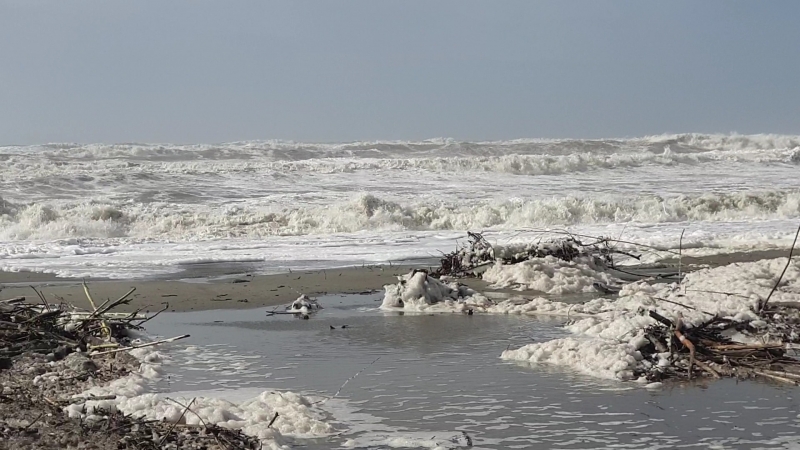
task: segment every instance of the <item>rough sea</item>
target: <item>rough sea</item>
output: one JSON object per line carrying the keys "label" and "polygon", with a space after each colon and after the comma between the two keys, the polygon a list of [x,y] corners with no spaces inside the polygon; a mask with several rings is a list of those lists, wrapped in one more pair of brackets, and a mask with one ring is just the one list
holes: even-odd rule
{"label": "rough sea", "polygon": [[800,136],[679,134],[620,139],[584,140],[573,139],[466,142],[451,139],[327,144],[266,141],[187,145],[145,144],[57,144],[0,147],[0,270],[30,270],[61,275],[121,278],[163,276],[179,273],[187,264],[207,262],[247,262],[260,272],[353,265],[434,257],[453,248],[466,230],[484,232],[493,243],[544,230],[566,230],[676,248],[682,231],[686,231],[681,245],[696,252],[760,249],[790,243],[800,214]]}
{"label": "rough sea", "polygon": [[[208,145],[114,144],[58,144],[0,147],[0,270],[44,272],[73,277],[181,277],[184,269],[201,263],[240,264],[261,273],[402,261],[427,260],[454,249],[467,230],[481,232],[493,244],[528,242],[565,232],[613,238],[697,255],[788,247],[800,218],[800,136],[683,134],[624,139],[473,142],[439,139],[417,142],[366,142],[335,144],[244,142]],[[666,284],[628,284],[615,300],[594,298],[594,311],[563,302],[566,294],[586,294],[600,275],[590,266],[550,261],[490,268],[484,281],[520,285],[562,297],[510,304],[507,311],[468,314],[442,309],[380,309],[382,294],[320,296],[324,308],[307,320],[252,309],[165,313],[147,324],[151,338],[190,334],[191,345],[167,344],[142,354],[141,370],[99,388],[97,405],[156,420],[180,420],[183,415],[168,399],[175,397],[195,406],[189,419],[238,428],[262,439],[267,448],[473,449],[546,448],[620,448],[797,449],[800,418],[795,385],[732,380],[655,383],[632,379],[645,307],[689,322],[705,320],[709,310],[723,317],[752,318],[755,299],[769,291],[786,259],[773,259],[700,270],[685,276],[682,292]],[[791,265],[773,301],[797,301],[800,291],[797,266]],[[660,258],[659,253],[645,252],[644,261]],[[674,294],[681,302],[656,303]]]}

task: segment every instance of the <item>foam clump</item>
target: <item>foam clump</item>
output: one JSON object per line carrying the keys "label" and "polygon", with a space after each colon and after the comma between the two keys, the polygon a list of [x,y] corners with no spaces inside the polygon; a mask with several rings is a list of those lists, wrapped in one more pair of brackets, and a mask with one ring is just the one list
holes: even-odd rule
{"label": "foam clump", "polygon": [[530,298],[516,297],[495,304],[488,307],[483,312],[494,314],[542,315],[572,317],[585,317],[610,309],[611,302],[607,299],[597,299],[584,303],[571,303],[555,301],[541,297]]}
{"label": "foam clump", "polygon": [[[597,299],[580,306],[581,316],[564,327],[574,336],[546,342],[529,344],[518,349],[503,351],[502,359],[567,367],[581,373],[597,377],[630,380],[650,367],[664,363],[664,358],[659,354],[655,360],[643,360],[638,350],[649,342],[644,336],[645,328],[657,325],[657,321],[648,315],[648,311],[654,311],[675,321],[679,319],[689,327],[697,326],[715,316],[748,323],[757,328],[761,319],[754,311],[760,301],[770,290],[786,262],[785,257],[706,269],[687,274],[680,289],[675,285],[638,282],[624,286],[617,300]],[[791,266],[784,277],[785,283],[773,296],[771,302],[800,302],[800,269]],[[532,308],[559,310],[564,306],[557,301],[548,307],[546,298],[532,302]]]}
{"label": "foam clump", "polygon": [[597,282],[605,284],[615,284],[613,278],[598,269],[593,261],[589,258],[582,258],[572,261],[567,261],[550,256],[542,258],[535,258],[515,264],[505,265],[498,262],[483,274],[483,280],[499,288],[505,288],[509,287],[559,295],[594,291],[593,285]]}
{"label": "foam clump", "polygon": [[381,309],[390,310],[441,312],[452,312],[456,313],[469,311],[492,314],[547,315],[573,317],[585,316],[608,310],[612,303],[607,299],[596,299],[582,304],[554,301],[540,297],[530,298],[516,297],[496,302],[468,287],[454,282],[446,282],[431,276],[421,271],[414,271],[401,277],[399,283],[384,286],[385,294]]}
{"label": "foam clump", "polygon": [[385,294],[381,308],[386,310],[399,309],[414,311],[440,311],[461,312],[472,308],[489,306],[491,302],[486,297],[467,287],[453,282],[447,283],[433,277],[422,271],[413,271],[399,278],[399,283],[384,286]]}
{"label": "foam clump", "polygon": [[[334,429],[324,421],[325,415],[321,410],[314,408],[313,404],[307,397],[291,392],[266,391],[255,397],[238,403],[212,397],[178,398],[173,401],[160,394],[151,393],[152,382],[162,378],[161,362],[166,358],[158,351],[142,348],[129,352],[142,362],[137,371],[102,386],[95,386],[74,397],[87,400],[75,402],[64,408],[70,418],[80,418],[88,421],[97,420],[110,413],[121,413],[139,418],[189,425],[214,425],[233,430],[240,430],[247,435],[261,439],[265,448],[274,449],[286,448],[282,443],[284,436],[305,437],[319,437],[331,434]],[[190,411],[183,412],[191,402]]]}
{"label": "foam clump", "polygon": [[323,309],[321,305],[316,300],[311,298],[304,294],[301,294],[298,298],[287,307],[287,311],[298,313],[304,315]]}
{"label": "foam clump", "polygon": [[[131,398],[123,398],[115,405],[121,412],[150,420],[163,420],[191,425],[213,424],[230,429],[240,429],[246,434],[264,440],[279,440],[284,434],[299,437],[318,437],[330,434],[333,430],[331,426],[323,421],[323,415],[320,411],[314,410],[311,403],[306,397],[290,392],[265,391],[256,397],[237,404],[223,399],[203,397],[195,398],[190,411],[181,417],[183,407],[162,397],[158,394],[146,394]],[[186,406],[193,399],[177,399],[176,400]],[[277,412],[278,416],[270,427],[269,425]]]}
{"label": "foam clump", "polygon": [[632,378],[637,362],[643,358],[633,345],[619,343],[607,340],[568,337],[537,344],[527,345],[518,349],[505,351],[501,354],[502,359],[528,362],[534,364],[542,363],[558,366],[567,366],[583,374],[601,378],[627,380]]}
{"label": "foam clump", "polygon": [[[147,420],[154,420],[187,425],[214,425],[233,430],[240,430],[247,435],[260,439],[269,448],[284,448],[281,444],[285,436],[304,437],[319,437],[331,434],[334,429],[324,421],[324,414],[319,410],[315,409],[309,399],[296,393],[286,392],[265,391],[256,397],[237,404],[223,399],[206,397],[178,398],[172,401],[159,394],[149,393],[130,397],[120,396],[114,399],[88,400],[82,405],[71,405],[66,409],[70,417],[81,417],[87,420],[93,420],[103,414],[118,412]],[[190,411],[184,412],[186,406],[191,403]]]}
{"label": "foam clump", "polygon": [[[138,369],[124,377],[116,379],[102,386],[95,386],[76,396],[79,397],[108,397],[112,396],[123,397],[133,397],[148,392],[152,383],[161,379],[163,375],[161,364],[164,357],[161,353],[150,348],[139,348],[128,352],[141,362]],[[66,409],[70,417],[85,417],[85,411],[78,405],[71,405]]]}

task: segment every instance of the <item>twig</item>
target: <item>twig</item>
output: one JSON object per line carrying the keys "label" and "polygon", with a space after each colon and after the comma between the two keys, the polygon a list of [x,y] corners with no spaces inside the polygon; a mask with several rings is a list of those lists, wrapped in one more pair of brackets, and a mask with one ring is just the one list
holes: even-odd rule
{"label": "twig", "polygon": [[168,430],[166,434],[163,436],[158,445],[160,447],[162,446],[168,437],[172,432],[177,424],[181,421],[192,404],[195,402],[196,398],[193,398],[185,408],[179,417],[171,426]]}
{"label": "twig", "polygon": [[692,289],[687,289],[684,291],[689,292],[708,293],[717,294],[718,294],[743,298],[749,299],[751,297],[750,296],[733,293],[721,291],[708,290]]}
{"label": "twig", "polygon": [[[89,290],[88,286],[83,279],[82,284],[85,294],[91,305],[95,314],[96,314],[98,310],[92,297]],[[107,338],[110,338],[111,334],[111,331],[107,324],[103,321],[101,321],[101,327]]]}
{"label": "twig", "polygon": [[711,346],[715,351],[726,351],[749,350],[758,350],[779,349],[784,348],[784,344],[780,343],[774,343],[772,344],[723,344]]}
{"label": "twig", "polygon": [[682,269],[682,242],[685,231],[685,227],[681,233],[679,241],[679,253],[678,258],[679,256],[678,267],[678,285],[680,288],[682,281],[682,275],[681,277]]}
{"label": "twig", "polygon": [[759,312],[763,311],[766,307],[771,297],[778,287],[791,262],[792,257],[794,248],[800,235],[800,226],[799,226],[795,235],[794,240],[790,249],[787,262],[783,270],[775,284],[767,297],[761,305]]}
{"label": "twig", "polygon": [[[145,323],[155,318],[156,317],[161,313],[165,311],[169,308],[169,303],[167,302],[163,302],[161,303],[165,306],[163,308],[152,315],[146,318],[141,320],[136,326],[140,326]],[[135,320],[139,320],[137,319],[132,319]]]}
{"label": "twig", "polygon": [[676,328],[674,333],[681,343],[689,349],[690,353],[689,365],[688,370],[688,377],[691,381],[692,375],[692,367],[695,362],[695,348],[694,344],[679,331],[679,324],[676,324]]}
{"label": "twig", "polygon": [[695,360],[694,363],[699,367],[713,376],[713,377],[718,379],[721,378],[720,374],[709,365],[704,362],[700,360]]}
{"label": "twig", "polygon": [[190,334],[178,336],[175,337],[138,345],[111,350],[102,352],[92,353],[88,356],[97,356],[116,353],[118,352],[153,346],[164,343],[168,343],[190,337]]}
{"label": "twig", "polygon": [[48,312],[51,311],[50,305],[49,304],[43,294],[32,285],[30,285],[31,289],[33,289],[44,305]]}
{"label": "twig", "polygon": [[[166,399],[175,403],[179,405],[180,406],[185,406],[186,410],[193,413],[200,421],[207,430],[209,428],[207,423],[205,422],[201,416],[189,408],[189,406],[186,406],[182,404],[176,400],[172,399],[173,398],[166,397]],[[216,433],[212,433],[216,441],[221,448],[225,448],[220,441],[219,438]]]}
{"label": "twig", "polygon": [[25,426],[23,430],[27,430],[31,427],[41,419],[45,413],[43,410],[30,424],[29,423],[26,427]]}
{"label": "twig", "polygon": [[697,308],[677,302],[659,297],[652,297],[656,300],[663,301],[669,303],[686,308],[692,310],[696,311],[709,315],[713,317],[717,315],[712,313],[697,309]]}
{"label": "twig", "polygon": [[796,381],[800,381],[800,374],[798,374],[782,371],[778,371],[763,369],[760,370],[760,371],[771,375],[778,376],[786,378],[795,380]]}
{"label": "twig", "polygon": [[[189,405],[185,405],[172,398],[168,397],[165,397],[165,399],[174,403],[186,409],[186,411],[192,412],[200,421],[207,429],[208,425],[205,421],[204,421],[202,417],[194,411],[190,409],[191,403]],[[195,400],[194,398],[193,401]]]}
{"label": "twig", "polygon": [[641,280],[645,280],[652,279],[652,280],[665,279],[676,275],[676,273],[669,273],[657,274],[649,276],[633,272],[628,271],[621,269],[618,266],[613,268],[615,269],[613,270],[623,273],[634,276],[641,277]]}
{"label": "twig", "polygon": [[137,288],[133,287],[125,294],[117,300],[110,304],[111,305],[105,306],[109,303],[110,299],[106,300],[101,306],[96,309],[95,314],[97,315],[101,315],[117,306],[123,302],[124,302],[126,298],[132,294]]}
{"label": "twig", "polygon": [[279,417],[279,413],[276,411],[274,416],[273,417],[270,421],[268,425],[268,428],[271,428],[273,424],[277,419]]}
{"label": "twig", "polygon": [[781,376],[772,374],[762,370],[755,370],[755,369],[751,371],[757,375],[758,375],[778,381],[784,382],[785,383],[794,385],[798,385],[799,383],[798,381]]}
{"label": "twig", "polygon": [[333,396],[315,403],[324,403],[331,399],[335,398],[351,380],[355,379],[358,375],[371,366],[381,358],[381,356],[379,356],[369,364],[357,372],[343,383]]}

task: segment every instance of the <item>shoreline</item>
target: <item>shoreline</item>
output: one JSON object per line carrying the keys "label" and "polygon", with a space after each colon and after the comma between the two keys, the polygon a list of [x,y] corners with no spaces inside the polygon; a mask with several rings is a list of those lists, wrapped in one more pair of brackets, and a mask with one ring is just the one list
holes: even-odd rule
{"label": "shoreline", "polygon": [[[50,356],[26,354],[15,360],[9,370],[0,372],[0,393],[12,401],[0,402],[0,422],[8,423],[6,437],[16,448],[60,447],[82,445],[89,449],[105,448],[122,439],[134,437],[143,441],[158,433],[159,445],[166,442],[190,446],[203,439],[198,433],[229,433],[229,438],[241,441],[240,448],[256,448],[261,444],[251,430],[245,436],[243,427],[220,429],[221,422],[199,427],[183,422],[178,428],[165,420],[124,410],[121,416],[105,416],[97,419],[92,408],[103,406],[106,400],[117,400],[120,394],[113,391],[107,396],[75,398],[74,394],[85,392],[88,386],[103,387],[134,372],[141,372],[147,358],[137,360],[126,351],[97,358],[75,350],[59,361],[56,348],[50,363]],[[113,311],[132,311],[148,303],[160,310],[159,300],[170,301],[170,311],[183,312],[191,311],[257,308],[290,303],[301,291],[310,295],[375,292],[381,285],[396,282],[395,277],[406,273],[415,266],[369,266],[263,275],[244,274],[232,277],[227,274],[209,278],[162,280],[86,280],[98,305],[107,298],[115,299],[137,286],[130,305],[122,305]],[[0,272],[0,282],[8,283],[0,294],[0,300],[24,294],[29,304],[39,302],[30,286],[43,290],[50,302],[63,301],[82,307],[89,307],[80,279],[62,279],[44,274]],[[787,256],[782,252],[726,255],[681,262],[685,270]],[[481,279],[465,279],[460,281],[487,295],[506,292],[518,295],[550,296],[522,291],[492,289]],[[539,342],[503,352],[502,358],[513,361],[516,355],[529,359],[526,347],[544,345],[548,342]],[[587,360],[599,355],[605,358],[609,353],[602,353],[600,347],[592,347],[585,351],[578,347],[569,351],[579,351]],[[206,315],[206,320],[225,318],[223,310]],[[661,264],[650,269],[672,271],[674,264]],[[42,374],[49,384],[37,384],[35,374]],[[662,388],[661,381],[655,381],[643,387]],[[236,313],[258,320],[249,310]],[[725,377],[739,377],[739,372],[730,372]],[[267,430],[279,415],[277,408]],[[9,322],[27,323],[31,321],[5,319]],[[253,296],[253,300],[241,301],[245,295]],[[566,318],[574,305],[567,305]],[[765,374],[751,371],[749,377]],[[712,370],[722,371],[723,367],[711,366]],[[613,362],[615,354],[606,359]],[[681,381],[677,374],[672,380]]]}
{"label": "shoreline", "polygon": [[[129,312],[144,308],[152,312],[164,308],[163,302],[169,304],[168,311],[175,312],[222,309],[242,309],[277,306],[290,303],[302,294],[313,296],[335,293],[352,294],[371,292],[382,289],[384,285],[395,283],[398,275],[406,274],[413,266],[371,266],[294,272],[269,275],[241,274],[237,276],[225,274],[220,278],[187,278],[164,280],[152,279],[104,280],[86,280],[95,303],[101,303],[107,299],[117,299],[134,287],[130,305],[121,305],[114,310]],[[82,280],[58,278],[48,274],[0,272],[0,284],[3,288],[0,294],[3,298],[22,297],[38,299],[31,286],[35,287],[44,294],[48,302],[55,303],[61,299],[80,308],[91,309],[83,289]]]}
{"label": "shoreline", "polygon": [[[416,268],[430,268],[428,264],[412,265],[377,265],[289,272],[278,274],[259,275],[243,272],[242,267],[221,265],[212,270],[205,266],[199,271],[188,270],[168,279],[90,279],[86,280],[95,301],[101,303],[107,299],[117,299],[133,288],[137,289],[131,296],[131,304],[119,306],[121,312],[161,310],[168,302],[168,311],[177,312],[222,309],[249,309],[289,304],[302,294],[316,296],[334,293],[339,294],[372,293],[383,289],[384,285],[397,283],[397,278]],[[50,274],[30,272],[0,272],[0,297],[5,298],[22,297],[38,299],[30,286],[35,286],[51,304],[63,301],[85,309],[91,309],[83,290],[81,279],[60,278]],[[785,250],[738,252],[701,257],[684,257],[682,263],[684,272],[710,267],[788,256]],[[473,289],[492,295],[548,296],[532,291],[492,288],[481,279],[467,278],[458,280]],[[678,259],[664,261],[656,267],[673,271],[678,266]]]}

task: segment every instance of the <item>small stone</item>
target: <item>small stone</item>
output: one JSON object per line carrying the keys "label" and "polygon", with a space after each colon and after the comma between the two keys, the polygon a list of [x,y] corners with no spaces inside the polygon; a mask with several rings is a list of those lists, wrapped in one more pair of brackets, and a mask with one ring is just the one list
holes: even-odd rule
{"label": "small stone", "polygon": [[62,345],[57,348],[53,354],[53,361],[59,361],[63,359],[72,352],[72,350],[69,346]]}
{"label": "small stone", "polygon": [[79,353],[73,353],[65,358],[64,362],[69,369],[76,373],[93,372],[97,370],[97,366],[92,360],[85,356]]}

